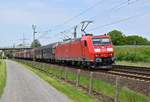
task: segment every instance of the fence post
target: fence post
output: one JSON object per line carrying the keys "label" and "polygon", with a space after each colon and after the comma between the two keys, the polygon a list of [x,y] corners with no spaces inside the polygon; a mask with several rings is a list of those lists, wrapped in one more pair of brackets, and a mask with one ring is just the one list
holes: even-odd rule
{"label": "fence post", "polygon": [[120,79],[117,75],[116,80],[116,84],[115,97],[115,102],[119,102],[119,98],[120,90]]}
{"label": "fence post", "polygon": [[89,95],[92,95],[93,81],[93,72],[90,72],[90,76],[89,85]]}
{"label": "fence post", "polygon": [[68,69],[64,68],[64,80],[67,81],[67,70]]}
{"label": "fence post", "polygon": [[43,70],[46,71],[47,69],[47,67],[45,63],[41,64],[43,65]]}
{"label": "fence post", "polygon": [[42,63],[39,63],[40,69],[42,69]]}
{"label": "fence post", "polygon": [[80,86],[79,85],[80,75],[81,70],[79,69],[77,70],[76,83],[76,87]]}
{"label": "fence post", "polygon": [[31,65],[31,67],[35,68],[34,67],[34,62],[32,60]]}
{"label": "fence post", "polygon": [[60,71],[59,76],[60,81],[62,79],[62,75],[63,69],[62,67],[59,67],[59,73]]}

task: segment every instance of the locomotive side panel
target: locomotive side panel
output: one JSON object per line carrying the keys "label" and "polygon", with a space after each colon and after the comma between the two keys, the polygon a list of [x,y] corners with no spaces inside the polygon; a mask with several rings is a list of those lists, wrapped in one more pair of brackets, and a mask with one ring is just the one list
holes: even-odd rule
{"label": "locomotive side panel", "polygon": [[81,42],[82,48],[82,52],[83,60],[89,62],[93,61],[94,60],[93,53],[93,48],[91,38],[91,36],[86,36],[82,38],[82,44]]}
{"label": "locomotive side panel", "polygon": [[68,43],[64,43],[60,44],[56,47],[56,51],[55,55],[57,60],[62,60],[77,61],[82,61],[83,56],[82,53],[82,48],[81,41],[79,40],[75,40],[77,41],[72,41]]}
{"label": "locomotive side panel", "polygon": [[82,49],[81,40],[75,40],[77,41],[72,41],[70,47],[70,52],[69,50],[70,55],[69,53],[70,57],[69,55],[70,60],[75,61],[82,61],[82,56],[83,58],[82,53]]}

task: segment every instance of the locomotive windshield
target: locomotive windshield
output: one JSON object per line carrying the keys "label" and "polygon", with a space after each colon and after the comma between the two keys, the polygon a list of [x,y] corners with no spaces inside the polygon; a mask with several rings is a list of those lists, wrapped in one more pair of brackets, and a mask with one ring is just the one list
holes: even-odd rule
{"label": "locomotive windshield", "polygon": [[93,45],[104,45],[111,44],[111,42],[109,38],[93,38]]}

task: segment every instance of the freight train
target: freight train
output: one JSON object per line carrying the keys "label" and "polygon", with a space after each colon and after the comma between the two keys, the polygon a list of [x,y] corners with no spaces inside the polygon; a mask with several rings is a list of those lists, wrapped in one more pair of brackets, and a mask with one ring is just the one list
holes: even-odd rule
{"label": "freight train", "polygon": [[110,68],[113,63],[115,62],[114,51],[112,43],[110,37],[107,35],[94,36],[90,34],[86,34],[88,35],[83,36],[80,38],[68,40],[47,45],[48,46],[43,46],[39,48],[35,48],[30,50],[26,50],[17,52],[14,54],[14,57],[18,59],[26,59],[30,60],[34,59],[38,61],[46,61],[50,63],[62,63],[67,64],[78,65],[87,66],[93,68]]}

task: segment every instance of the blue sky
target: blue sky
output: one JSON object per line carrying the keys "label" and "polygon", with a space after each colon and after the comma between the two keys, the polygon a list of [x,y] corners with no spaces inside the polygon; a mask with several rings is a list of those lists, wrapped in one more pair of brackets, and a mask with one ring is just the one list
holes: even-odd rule
{"label": "blue sky", "polygon": [[[36,24],[37,26],[37,30],[38,34],[36,36],[40,41],[43,45],[57,41],[62,39],[65,36],[62,34],[60,34],[60,32],[70,28],[71,27],[75,25],[80,23],[83,20],[93,20],[94,22],[88,28],[89,32],[95,34],[93,35],[103,34],[108,32],[114,29],[121,30],[124,34],[128,35],[137,34],[141,36],[143,36],[150,40],[150,12],[149,14],[150,8],[150,1],[148,0],[130,0],[129,4],[127,3],[123,3],[123,5],[119,5],[123,2],[129,1],[127,0],[0,0],[0,38],[1,36],[0,43],[0,47],[8,46],[12,46],[14,44],[19,44],[24,35],[26,39],[26,43],[31,43],[32,39],[32,24]],[[112,25],[103,27],[101,25],[109,24],[110,23],[127,18],[132,16],[136,16],[134,18],[129,20]],[[64,24],[65,21],[67,21],[95,4],[93,8],[87,11],[81,15],[74,18],[69,22]],[[65,34],[69,36],[73,34],[70,32]],[[98,28],[93,30],[91,29],[96,27],[98,26]],[[81,34],[78,29],[78,35],[82,35]],[[74,30],[69,30],[72,31]],[[42,35],[44,36],[39,36]]]}

